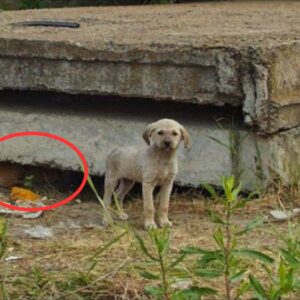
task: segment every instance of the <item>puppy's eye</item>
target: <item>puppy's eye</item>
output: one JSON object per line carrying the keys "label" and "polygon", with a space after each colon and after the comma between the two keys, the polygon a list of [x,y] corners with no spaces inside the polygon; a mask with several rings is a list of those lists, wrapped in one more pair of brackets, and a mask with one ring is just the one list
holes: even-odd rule
{"label": "puppy's eye", "polygon": [[161,130],[156,133],[159,135],[163,135],[165,133]]}
{"label": "puppy's eye", "polygon": [[173,132],[172,133],[173,136],[177,136],[179,134],[175,131]]}

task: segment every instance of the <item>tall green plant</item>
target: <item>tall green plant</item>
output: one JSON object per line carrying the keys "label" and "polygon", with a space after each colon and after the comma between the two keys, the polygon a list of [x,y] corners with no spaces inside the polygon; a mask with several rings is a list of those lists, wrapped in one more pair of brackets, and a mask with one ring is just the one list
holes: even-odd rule
{"label": "tall green plant", "polygon": [[277,250],[275,252],[276,257],[278,257],[273,267],[262,263],[262,269],[266,272],[267,278],[263,282],[253,274],[248,275],[251,288],[256,298],[254,299],[263,300],[267,299],[270,300],[282,300],[286,296],[293,292],[300,294],[300,224],[294,224],[289,220],[289,226],[288,234],[283,235],[276,232],[276,237],[283,242],[282,246]]}
{"label": "tall green plant", "polygon": [[0,261],[3,256],[5,252],[7,245],[7,224],[5,219],[4,218],[0,218]]}
{"label": "tall green plant", "polygon": [[[5,253],[7,246],[7,224],[5,219],[4,218],[0,218],[0,262],[1,264],[1,260]],[[3,282],[1,279],[1,275],[0,278],[0,299],[7,300],[9,299]]]}
{"label": "tall green plant", "polygon": [[[174,283],[181,279],[186,278],[188,275],[184,268],[179,266],[184,259],[186,255],[185,253],[181,253],[177,258],[170,259],[169,255],[170,237],[170,228],[164,228],[162,229],[153,229],[148,232],[148,236],[150,241],[150,245],[148,248],[144,239],[135,232],[135,236],[143,253],[152,265],[154,264],[157,268],[157,272],[149,272],[148,267],[144,268],[138,265],[138,268],[142,277],[148,280],[159,282],[159,284],[155,286],[154,285],[145,287],[145,292],[155,298],[162,300],[192,300],[194,299],[201,300],[202,296],[207,295],[212,295],[217,294],[215,290],[208,288],[193,287],[181,290],[177,290],[174,286]],[[154,248],[151,252],[150,248]]]}
{"label": "tall green plant", "polygon": [[197,254],[201,256],[194,268],[194,272],[196,276],[210,278],[223,277],[225,290],[226,300],[239,299],[249,289],[250,285],[245,278],[245,274],[248,272],[249,264],[245,257],[258,260],[268,264],[272,263],[273,259],[265,254],[253,249],[239,247],[239,238],[260,225],[262,220],[258,219],[254,219],[241,229],[239,225],[233,222],[232,216],[235,211],[245,206],[249,199],[240,199],[239,196],[241,186],[236,186],[234,175],[233,176],[223,178],[222,184],[224,191],[224,196],[220,197],[212,186],[206,184],[205,187],[217,202],[222,204],[224,208],[221,215],[214,211],[210,211],[211,218],[217,225],[213,237],[216,247],[212,250],[203,249],[198,247],[187,247],[183,249],[183,253],[188,254]]}

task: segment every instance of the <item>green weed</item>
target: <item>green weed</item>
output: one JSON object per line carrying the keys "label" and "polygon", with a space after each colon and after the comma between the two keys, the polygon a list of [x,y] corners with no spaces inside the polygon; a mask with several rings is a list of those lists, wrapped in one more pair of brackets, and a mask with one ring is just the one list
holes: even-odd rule
{"label": "green weed", "polygon": [[213,211],[210,212],[212,221],[217,224],[213,237],[216,247],[215,249],[209,250],[196,247],[187,247],[183,249],[183,253],[191,255],[196,254],[200,256],[194,267],[194,275],[206,278],[212,278],[223,277],[225,289],[226,300],[240,299],[243,294],[249,290],[250,285],[245,278],[249,268],[248,262],[245,258],[255,259],[266,264],[272,263],[273,259],[265,254],[254,249],[246,248],[240,248],[239,243],[239,238],[248,233],[262,223],[262,219],[255,219],[250,222],[242,229],[232,221],[232,215],[236,210],[244,207],[250,199],[240,199],[239,196],[241,185],[236,186],[234,175],[233,176],[223,178],[222,184],[224,191],[224,196],[220,197],[217,193],[214,188],[209,185],[205,185],[206,188],[217,202],[223,205],[225,211],[221,215]]}
{"label": "green weed", "polygon": [[[135,232],[135,236],[143,253],[148,259],[148,263],[146,267],[138,266],[136,267],[139,271],[142,277],[148,280],[159,282],[159,284],[145,287],[145,292],[153,297],[157,299],[172,300],[197,299],[201,300],[202,296],[216,294],[215,290],[208,288],[191,287],[181,290],[177,290],[173,283],[189,278],[189,274],[180,264],[184,259],[186,255],[184,252],[178,255],[177,258],[171,260],[169,257],[170,237],[170,228],[164,228],[162,229],[153,229],[148,232],[148,236],[151,243],[148,248],[144,239]],[[148,271],[150,265],[157,267],[157,272],[152,272]],[[150,250],[152,246],[152,251]]]}

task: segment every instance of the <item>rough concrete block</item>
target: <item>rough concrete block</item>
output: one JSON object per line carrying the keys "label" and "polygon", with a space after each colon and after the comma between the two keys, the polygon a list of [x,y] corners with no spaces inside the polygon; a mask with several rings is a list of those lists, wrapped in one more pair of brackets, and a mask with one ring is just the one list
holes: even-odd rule
{"label": "rough concrete block", "polygon": [[[300,62],[299,27],[296,26],[300,11],[300,3],[295,1],[281,1],[273,2],[253,1],[233,2],[225,2],[162,6],[116,7],[39,10],[1,13],[0,26],[0,68],[7,71],[0,73],[0,89],[56,91],[77,94],[114,95],[162,100],[171,100],[201,104],[221,105],[228,104],[243,107],[245,122],[260,131],[267,134],[300,126],[300,102],[299,92]],[[13,25],[24,20],[55,19],[65,19],[65,15],[82,26],[78,29],[53,28],[37,27],[33,28]]]}

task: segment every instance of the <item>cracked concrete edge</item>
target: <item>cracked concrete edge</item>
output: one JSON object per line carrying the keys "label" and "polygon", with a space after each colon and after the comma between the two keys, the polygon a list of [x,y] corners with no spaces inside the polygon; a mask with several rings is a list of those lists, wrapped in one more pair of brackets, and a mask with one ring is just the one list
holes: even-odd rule
{"label": "cracked concrete edge", "polygon": [[255,128],[260,132],[266,134],[271,134],[300,126],[300,58],[300,44],[296,42],[283,45],[274,48],[264,49],[249,49],[248,53],[243,57],[244,61],[244,69],[242,72],[242,84],[245,97],[243,103],[243,109],[245,116],[245,123]]}
{"label": "cracked concrete edge", "polygon": [[89,48],[78,43],[66,41],[35,40],[0,38],[0,66],[11,71],[0,76],[0,89],[39,90],[63,92],[73,94],[88,94],[111,95],[180,101],[209,105],[222,105],[227,104],[237,106],[242,105],[245,117],[245,123],[263,133],[268,134],[295,127],[300,125],[300,95],[299,79],[300,73],[300,44],[295,42],[280,46],[265,48],[242,48],[238,49],[222,47],[214,48],[200,48],[172,45],[160,47],[156,45],[108,45],[104,44]]}
{"label": "cracked concrete edge", "polygon": [[280,133],[277,135],[275,135],[273,141],[270,146],[272,162],[271,170],[274,172],[274,176],[280,177],[287,184],[299,184],[300,176],[300,151],[299,153],[300,145],[300,126]]}
{"label": "cracked concrete edge", "polygon": [[[11,70],[10,74],[2,74],[0,81],[0,88],[41,90],[50,91],[56,91],[77,94],[83,93],[88,94],[111,95],[157,99],[163,99],[206,104],[224,105],[225,103],[233,105],[241,105],[242,96],[235,58],[235,51],[229,50],[212,49],[208,51],[197,49],[187,51],[180,49],[169,51],[165,49],[149,53],[143,49],[135,49],[133,55],[128,49],[126,61],[120,57],[116,58],[117,54],[109,50],[102,52],[93,52],[84,58],[76,58],[78,48],[73,47],[71,55],[65,53],[70,45],[60,43],[57,50],[55,44],[47,42],[35,44],[26,40],[24,45],[21,40],[15,43],[0,41],[0,50],[1,54],[0,61],[2,68]],[[56,57],[55,53],[64,54],[61,58]],[[18,78],[22,76],[22,83]]]}

